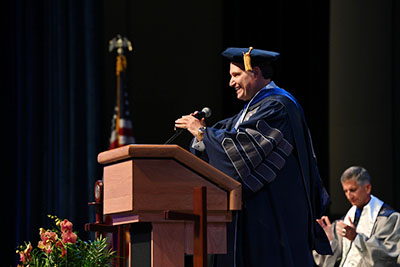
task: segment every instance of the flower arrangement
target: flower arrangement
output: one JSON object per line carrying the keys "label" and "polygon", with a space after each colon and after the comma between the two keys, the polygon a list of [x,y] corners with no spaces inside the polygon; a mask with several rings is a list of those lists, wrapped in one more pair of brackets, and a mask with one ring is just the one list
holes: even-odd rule
{"label": "flower arrangement", "polygon": [[26,242],[18,247],[16,253],[20,255],[20,263],[17,267],[27,266],[31,267],[54,266],[112,266],[115,255],[115,251],[109,248],[105,238],[101,237],[94,241],[84,242],[72,230],[73,224],[66,219],[62,220],[55,216],[47,215],[54,220],[54,228],[51,230],[45,230],[41,227],[39,232],[41,240],[38,243],[37,247],[33,248],[31,242]]}

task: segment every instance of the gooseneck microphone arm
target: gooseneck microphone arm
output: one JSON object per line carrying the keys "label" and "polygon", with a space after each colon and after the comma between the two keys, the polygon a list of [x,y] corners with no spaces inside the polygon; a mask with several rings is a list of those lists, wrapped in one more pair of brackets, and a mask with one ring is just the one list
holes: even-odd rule
{"label": "gooseneck microphone arm", "polygon": [[[205,117],[207,118],[211,116],[211,109],[207,107],[204,107],[202,110],[194,115],[193,116],[200,120]],[[177,128],[175,132],[164,144],[169,144],[179,136],[185,129],[181,128]]]}
{"label": "gooseneck microphone arm", "polygon": [[163,144],[169,144],[179,136],[184,130],[185,129],[179,128],[175,131],[174,135],[173,135]]}

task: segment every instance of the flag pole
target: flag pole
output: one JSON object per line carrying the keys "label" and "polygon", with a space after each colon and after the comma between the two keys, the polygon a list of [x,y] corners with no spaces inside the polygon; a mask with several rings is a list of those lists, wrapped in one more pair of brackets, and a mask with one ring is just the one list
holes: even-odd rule
{"label": "flag pole", "polygon": [[127,66],[127,62],[126,58],[124,54],[124,50],[127,49],[132,52],[132,44],[126,37],[122,37],[119,33],[116,37],[109,41],[109,52],[115,50],[117,51],[116,62],[116,75],[117,93],[116,91],[117,97],[117,113],[115,129],[116,133],[116,138],[117,142],[116,147],[122,144],[119,142],[120,136],[120,131],[121,109],[121,74],[126,70]]}

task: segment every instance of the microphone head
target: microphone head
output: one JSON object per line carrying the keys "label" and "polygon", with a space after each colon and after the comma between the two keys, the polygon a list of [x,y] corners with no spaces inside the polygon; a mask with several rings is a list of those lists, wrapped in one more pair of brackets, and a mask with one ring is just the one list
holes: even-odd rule
{"label": "microphone head", "polygon": [[204,107],[201,112],[205,114],[203,115],[207,118],[210,117],[212,113],[210,108],[208,107]]}

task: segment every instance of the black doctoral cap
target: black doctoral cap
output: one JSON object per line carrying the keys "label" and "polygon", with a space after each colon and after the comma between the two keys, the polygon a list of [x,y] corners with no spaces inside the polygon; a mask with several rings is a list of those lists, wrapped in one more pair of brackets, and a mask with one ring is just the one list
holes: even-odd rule
{"label": "black doctoral cap", "polygon": [[230,47],[222,52],[222,57],[223,56],[232,62],[244,64],[246,72],[247,71],[252,69],[251,61],[255,65],[262,65],[270,63],[278,59],[280,54],[276,52],[264,50],[257,49],[253,49],[253,47],[245,48]]}

